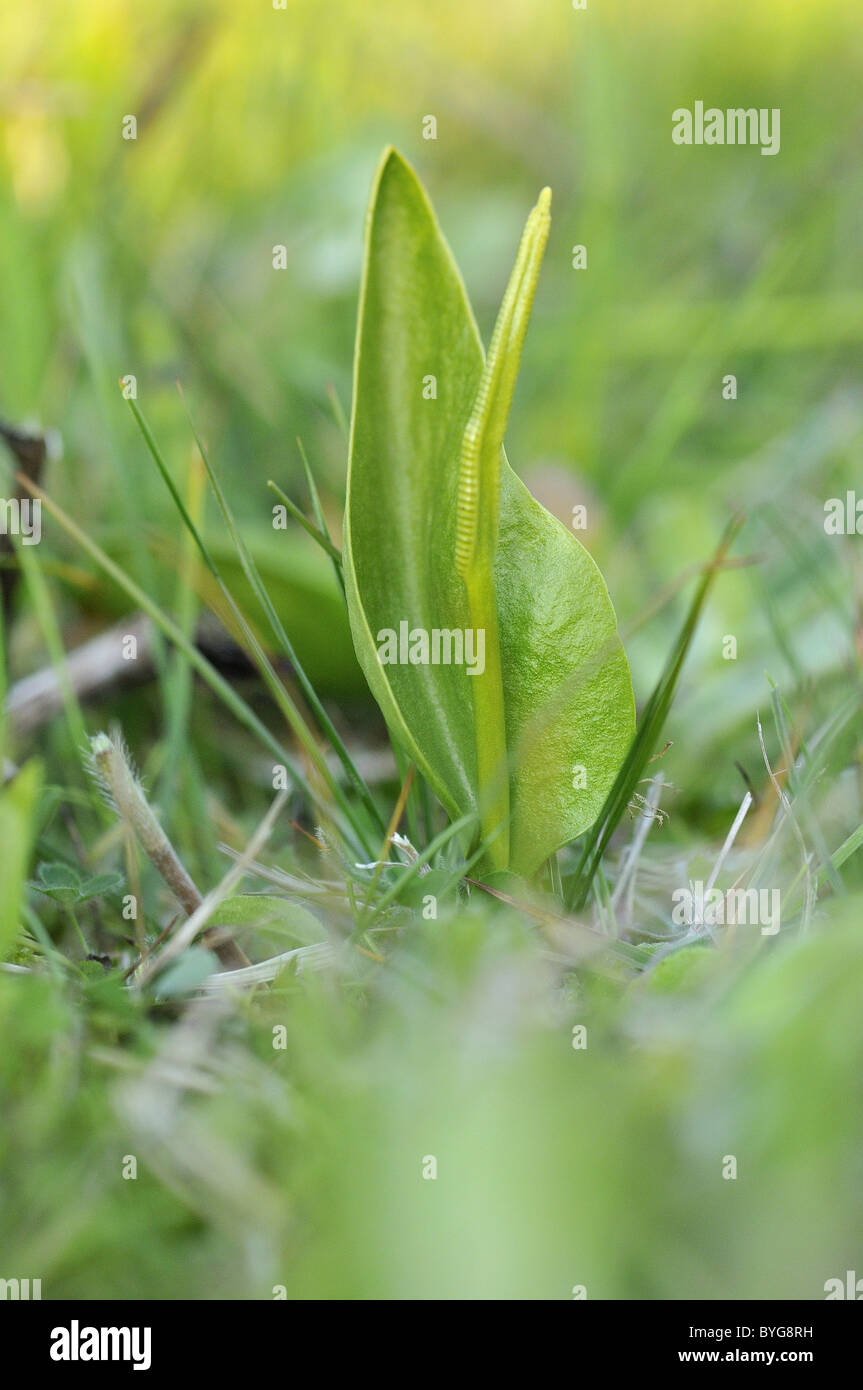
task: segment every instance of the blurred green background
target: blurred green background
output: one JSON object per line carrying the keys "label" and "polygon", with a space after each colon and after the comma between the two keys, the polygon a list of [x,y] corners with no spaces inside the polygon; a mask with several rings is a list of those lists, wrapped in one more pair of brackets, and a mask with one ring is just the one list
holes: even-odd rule
{"label": "blurred green background", "polygon": [[[731,507],[754,512],[743,546],[763,559],[757,571],[726,580],[707,620],[679,709],[692,755],[711,756],[730,730],[751,738],[751,705],[765,694],[764,669],[782,683],[840,668],[857,620],[848,547],[823,539],[822,502],[853,484],[861,437],[859,378],[863,301],[859,270],[861,183],[859,92],[863,41],[854,0],[809,5],[763,0],[692,5],[527,3],[350,4],[178,3],[11,6],[0,20],[2,134],[0,412],[60,430],[65,454],[48,475],[49,491],[135,570],[139,533],[163,527],[173,544],[179,526],[115,383],[135,374],[141,404],[179,477],[190,458],[190,432],[173,386],[181,378],[236,506],[267,555],[270,577],[299,588],[309,634],[301,644],[315,675],[337,694],[359,688],[346,627],[331,616],[316,643],[303,583],[328,585],[328,570],[296,540],[273,551],[268,477],[296,491],[300,475],[295,436],[302,435],[338,526],[346,451],[327,396],[330,385],[347,412],[365,200],[381,147],[392,141],[418,166],[464,274],[484,334],[488,336],[525,213],[544,182],[554,187],[554,223],[508,441],[510,459],[548,506],[568,521],[575,502],[588,502],[587,542],[603,568],[627,636],[668,581],[707,556]],[[671,142],[671,111],[701,98],[707,105],[781,108],[781,153],[766,159],[756,147],[678,147]],[[678,621],[673,605],[629,643],[638,696],[644,698]],[[699,672],[730,687],[709,718],[698,698]],[[715,768],[720,797],[737,794],[738,778],[725,760]],[[719,653],[724,633],[739,638],[733,680]],[[588,270],[571,269],[574,245],[588,247]],[[738,400],[722,400],[725,374],[737,375]],[[100,601],[91,591],[71,592],[76,611]],[[125,115],[137,116],[137,141],[121,139]],[[273,270],[273,246],[287,247],[287,269]],[[424,116],[436,117],[437,140],[423,139]]]}
{"label": "blurred green background", "polygon": [[[526,213],[544,183],[553,186],[553,225],[506,446],[513,467],[566,523],[576,503],[588,504],[586,542],[605,572],[643,703],[672,643],[688,594],[667,589],[709,556],[732,509],[749,515],[737,552],[754,562],[720,578],[681,684],[662,769],[676,789],[656,861],[657,881],[685,882],[690,859],[722,838],[744,790],[737,764],[763,783],[755,720],[777,682],[800,729],[811,735],[859,685],[861,540],[824,536],[823,502],[863,483],[861,226],[863,222],[863,41],[858,0],[591,0],[583,13],[564,0],[332,0],[208,0],[12,2],[0,15],[0,416],[58,431],[63,449],[47,468],[46,490],[170,609],[176,585],[181,527],[116,385],[128,373],[178,481],[191,466],[191,434],[173,383],[180,378],[227,490],[313,676],[336,706],[371,721],[329,567],[297,534],[272,533],[268,478],[303,496],[297,434],[307,447],[336,531],[344,498],[345,444],[329,394],[348,412],[365,203],[382,146],[395,143],[426,182],[487,340]],[[861,1266],[861,870],[855,857],[843,867],[844,901],[817,935],[752,961],[736,952],[671,998],[593,977],[560,983],[522,923],[474,904],[444,932],[422,928],[384,980],[285,986],[225,1023],[216,1055],[228,1092],[212,1095],[207,1028],[192,1037],[192,1081],[177,1102],[157,1064],[126,1088],[119,1072],[170,1044],[114,981],[90,983],[72,1001],[49,980],[0,977],[1,1068],[10,1117],[0,1141],[4,1276],[45,1275],[48,1296],[267,1297],[278,1283],[293,1297],[563,1297],[583,1283],[592,1297],[821,1297],[825,1279]],[[69,647],[129,608],[49,521],[40,554]],[[670,113],[694,104],[781,109],[781,152],[673,145]],[[248,756],[203,694],[189,730],[215,801],[256,818],[266,779],[244,780]],[[830,850],[861,823],[860,718],[844,729],[817,808],[819,830]],[[163,735],[159,701],[145,691],[118,707],[139,751]],[[201,799],[176,818],[191,863],[219,865]],[[25,606],[11,636],[14,674],[45,663],[39,631]],[[35,743],[55,781],[66,732],[53,728]],[[572,1023],[594,1019],[597,1043],[583,1059],[569,1047]],[[142,1155],[140,1183],[121,1181],[121,1157]],[[739,1154],[741,1179],[721,1182],[720,1157]],[[289,1050],[272,1055],[271,1026],[289,1025]],[[438,1182],[419,1179],[424,1154],[438,1155]],[[587,270],[572,269],[574,245],[587,246]],[[738,399],[721,398],[727,373],[737,376]],[[737,637],[737,660],[722,660],[725,635]],[[137,140],[121,138],[125,116],[137,116]],[[273,246],[287,247],[287,269],[273,270]]]}

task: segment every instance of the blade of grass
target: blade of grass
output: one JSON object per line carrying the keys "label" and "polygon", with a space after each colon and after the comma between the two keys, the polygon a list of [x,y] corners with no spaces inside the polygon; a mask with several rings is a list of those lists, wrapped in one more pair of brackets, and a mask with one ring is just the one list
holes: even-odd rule
{"label": "blade of grass", "polygon": [[811,856],[807,847],[794,806],[772,767],[768,757],[760,715],[756,711],[756,722],[759,744],[766,770],[784,818],[789,823],[800,850],[801,862],[805,879],[805,900],[802,917],[802,924],[805,929],[808,925],[815,900],[816,894],[811,868]]}
{"label": "blade of grass", "polygon": [[156,955],[150,956],[138,973],[135,982],[138,988],[143,987],[163,970],[168,963],[190,946],[203,930],[222,902],[245,877],[250,863],[267,842],[285,801],[286,793],[280,791],[243,851],[216,887],[210,891],[190,915],[168,939]]}
{"label": "blade of grass", "polygon": [[[151,454],[188,529],[240,628],[249,654],[288,724],[319,776],[351,826],[364,853],[371,853],[370,843],[362,826],[327,763],[312,733],[269,660],[261,644],[224,581],[185,505],[181,498],[155,440],[136,402],[130,399],[129,404]],[[215,477],[202,452],[202,457],[212,482]]]}
{"label": "blade of grass", "polygon": [[0,603],[0,785],[3,780],[5,763],[7,722],[6,713],[7,689],[8,685],[7,678],[6,645],[5,619],[2,602]]}
{"label": "blade of grass", "polygon": [[[423,839],[420,830],[418,815],[418,803],[419,799],[418,785],[422,778],[415,775],[412,780],[409,794],[405,809],[405,813],[410,839],[414,846],[421,844]],[[410,768],[414,766],[406,754],[394,742],[393,751],[401,784],[405,782]]]}
{"label": "blade of grass", "polygon": [[[166,732],[164,769],[160,781],[159,801],[166,824],[170,825],[180,772],[187,765],[182,755],[187,736],[192,690],[192,669],[182,648],[174,648],[165,679]],[[191,644],[193,638],[198,608],[194,579],[197,562],[193,539],[186,529],[182,534],[180,562],[175,604],[179,627]],[[189,462],[187,482],[187,503],[190,514],[199,525],[203,522],[204,480],[202,468],[192,457]]]}
{"label": "blade of grass", "polygon": [[[104,442],[103,452],[106,459],[119,460],[124,458],[125,444],[120,440],[116,426],[116,396],[112,389],[110,363],[126,349],[109,326],[108,289],[98,257],[82,249],[70,257],[70,281],[75,303],[74,321],[100,416],[99,434]],[[153,592],[155,587],[155,570],[153,558],[148,551],[140,523],[140,492],[137,460],[124,461],[120,477],[115,473],[111,480],[136,574],[147,591]],[[165,655],[161,632],[153,633],[153,657],[159,676],[159,695],[162,696]],[[92,474],[97,488],[107,487],[107,480],[101,471]]]}
{"label": "blade of grass", "polygon": [[404,779],[396,804],[386,831],[380,853],[367,894],[366,908],[358,925],[358,932],[363,933],[367,927],[366,919],[370,908],[371,901],[377,889],[378,882],[394,836],[397,832],[414,779],[415,769],[411,763]]}
{"label": "blade of grass", "polygon": [[642,947],[607,936],[597,927],[581,921],[561,916],[535,903],[526,903],[465,874],[465,881],[473,887],[547,927],[559,927],[577,932],[590,940],[591,949],[606,951],[629,964],[642,968],[649,959],[649,954]]}
{"label": "blade of grass", "polygon": [[[837,870],[863,845],[863,825],[860,825],[831,855],[832,866]],[[822,878],[819,873],[818,878]]]}
{"label": "blade of grass", "polygon": [[[469,814],[449,824],[405,869],[373,905],[373,917],[377,917],[399,894],[411,879],[417,876],[421,868],[425,866],[435,854],[461,832],[476,824],[476,815]],[[481,851],[476,851],[474,857],[479,858],[485,847]]]}
{"label": "blade of grass", "polygon": [[169,640],[182,650],[192,666],[242,725],[256,735],[262,743],[285,767],[296,789],[311,802],[325,810],[329,809],[296,766],[287,751],[270,732],[254,712],[177,626],[137,584],[39,487],[20,475],[23,484],[34,497],[38,497],[50,514],[67,533],[130,597],[152,620]]}
{"label": "blade of grass", "polygon": [[[326,521],[312,470],[301,438],[297,436],[297,443],[303,465],[313,513],[320,532],[332,543],[332,538]],[[336,553],[332,563],[337,580],[344,597],[345,591],[343,569],[341,553],[333,546]]]}
{"label": "blade of grass", "polygon": [[833,867],[831,857],[817,817],[813,814],[807,794],[802,788],[795,747],[806,760],[809,756],[801,737],[794,729],[792,741],[792,725],[790,712],[777,687],[768,674],[774,718],[786,765],[786,784],[794,805],[795,812],[799,815],[817,855],[820,867],[819,871],[828,875],[835,892],[841,895],[845,890],[841,878]]}
{"label": "blade of grass", "polygon": [[195,441],[226,525],[246,576],[270,624],[272,631],[291,664],[311,710],[321,730],[327,738],[339,758],[351,784],[379,829],[384,830],[383,821],[371,794],[325,710],[311,682],[306,675],[295,650],[279,618],[250,551],[242,537],[225,495],[194,422],[179,383],[177,384]]}
{"label": "blade of grass", "polygon": [[349,438],[349,425],[343,407],[333,384],[329,382],[326,389],[334,420],[344,439],[347,442]]}
{"label": "blade of grass", "polygon": [[289,513],[327,554],[340,570],[342,557],[340,552],[314,523],[309,520],[298,506],[290,498],[273,480],[269,480],[267,485],[279,499]]}
{"label": "blade of grass", "polygon": [[[833,885],[834,877],[845,862],[863,846],[863,825],[860,825],[830,856],[830,870],[825,866],[817,870],[814,875],[814,889],[819,893],[827,884]],[[783,890],[783,896],[794,908],[795,900],[791,897],[798,889],[806,873],[805,866],[801,866],[788,888]],[[842,895],[846,891],[844,883],[842,883]]]}
{"label": "blade of grass", "polygon": [[61,633],[39,560],[30,547],[16,544],[18,559],[40,628],[57,680],[70,739],[74,748],[78,751],[87,745],[87,732],[82,710],[67,671],[65,650]]}
{"label": "blade of grass", "polygon": [[676,643],[670,654],[664,670],[644,710],[628,754],[617,776],[596,823],[587,836],[576,870],[568,882],[566,903],[569,910],[581,910],[587,902],[599,864],[657,745],[705,602],[721,565],[743,523],[743,517],[735,516],[729,523],[714,557],[704,571]]}
{"label": "blade of grass", "polygon": [[[859,717],[860,695],[855,689],[838,710],[833,711],[823,725],[809,739],[795,803],[799,808],[808,807],[811,796],[827,771],[829,753],[851,721]],[[774,818],[773,828],[763,845],[750,879],[750,887],[774,881],[779,870],[778,865],[779,847],[784,835],[787,818]],[[792,897],[806,874],[806,868],[802,867],[787,889],[783,889],[784,901],[792,902]],[[819,891],[832,878],[824,863],[814,876],[815,890]],[[793,907],[788,909],[788,917],[792,915]],[[839,869],[834,859],[833,868]]]}

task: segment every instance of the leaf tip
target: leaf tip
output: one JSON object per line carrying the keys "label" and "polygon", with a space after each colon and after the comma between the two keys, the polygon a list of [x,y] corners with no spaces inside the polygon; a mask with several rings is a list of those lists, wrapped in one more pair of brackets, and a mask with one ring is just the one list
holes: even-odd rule
{"label": "leaf tip", "polygon": [[415,179],[416,175],[405,157],[393,145],[389,144],[383,149],[379,162],[376,182],[379,186],[388,177],[410,175]]}

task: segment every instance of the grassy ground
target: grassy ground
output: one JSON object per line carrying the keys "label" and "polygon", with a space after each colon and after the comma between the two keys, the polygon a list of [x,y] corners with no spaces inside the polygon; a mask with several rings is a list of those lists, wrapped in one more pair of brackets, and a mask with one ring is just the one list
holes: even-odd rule
{"label": "grassy ground", "polygon": [[[860,1262],[863,836],[860,715],[860,537],[825,535],[824,502],[860,485],[859,91],[862,41],[851,1],[652,6],[383,5],[341,2],[325,26],[316,5],[156,3],[127,11],[94,1],[3,12],[0,415],[49,430],[43,541],[2,555],[4,577],[20,573],[3,611],[6,780],[0,796],[0,1250],[0,1278],[42,1278],[44,1296],[151,1298],[409,1297],[815,1298]],[[565,522],[579,501],[619,616],[642,718],[732,510],[746,515],[699,623],[645,778],[620,822],[576,913],[544,882],[496,898],[463,883],[464,859],[441,810],[414,780],[400,825],[433,870],[356,868],[379,857],[385,837],[327,756],[336,794],[284,716],[308,706],[210,487],[175,380],[207,445],[231,517],[300,660],[388,826],[404,780],[361,679],[331,561],[299,527],[273,532],[271,478],[309,509],[301,435],[335,542],[339,542],[363,212],[379,149],[391,140],[415,161],[440,211],[487,339],[524,212],[545,182],[554,186],[554,223],[506,448],[515,469]],[[236,938],[253,962],[299,950],[274,978],[232,997],[201,993],[214,961],[197,947],[131,988],[125,973],[179,915],[177,900],[84,766],[90,737],[119,724],[154,808],[195,885],[206,895],[245,854],[237,891],[268,896],[233,907]],[[781,893],[781,931],[725,927],[694,943],[672,918],[674,891],[716,878]],[[782,109],[782,150],[676,148],[669,113],[695,101]],[[238,618],[191,538],[117,379],[132,374],[155,449],[239,610]],[[79,699],[66,655],[109,630],[116,671]],[[314,796],[291,790],[265,842],[253,839],[273,800],[273,761],[295,763]],[[366,840],[345,853],[332,826],[341,794]],[[53,671],[61,697],[42,715],[21,680]],[[141,635],[137,659],[115,660],[124,633]],[[747,791],[754,797],[731,845],[722,850]],[[437,920],[422,917],[429,882],[441,899]],[[584,846],[560,856],[565,889]],[[126,114],[138,113],[138,140],[121,139]],[[588,246],[588,271],[571,268],[576,243]],[[438,141],[421,139],[426,114],[438,117]],[[273,271],[273,246],[287,246],[287,270]],[[737,400],[722,399],[725,374],[737,375]]]}

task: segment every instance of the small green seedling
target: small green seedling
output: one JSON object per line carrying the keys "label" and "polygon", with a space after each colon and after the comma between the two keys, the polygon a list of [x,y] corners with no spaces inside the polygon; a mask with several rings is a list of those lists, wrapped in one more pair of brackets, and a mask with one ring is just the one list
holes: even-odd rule
{"label": "small green seedling", "polygon": [[96,897],[118,892],[123,884],[122,876],[115,873],[92,875],[83,874],[73,866],[60,862],[39,864],[37,878],[30,886],[64,906],[81,905]]}
{"label": "small green seedling", "polygon": [[75,908],[83,905],[95,898],[118,892],[123,885],[122,875],[114,873],[89,875],[80,871],[74,866],[60,862],[39,864],[36,879],[29,885],[33,889],[55,901],[67,914],[81,942],[86,954],[90,949],[76,916]]}
{"label": "small green seedling", "polygon": [[594,561],[574,536],[533,498],[506,462],[503,440],[550,222],[551,191],[544,190],[526,225],[486,359],[459,272],[416,175],[395,151],[387,151],[377,174],[369,213],[356,349],[343,567],[353,636],[360,662],[393,736],[416,764],[453,818],[474,815],[486,853],[482,867],[533,875],[556,850],[587,830],[598,816],[633,737],[635,700],[607,588]]}

